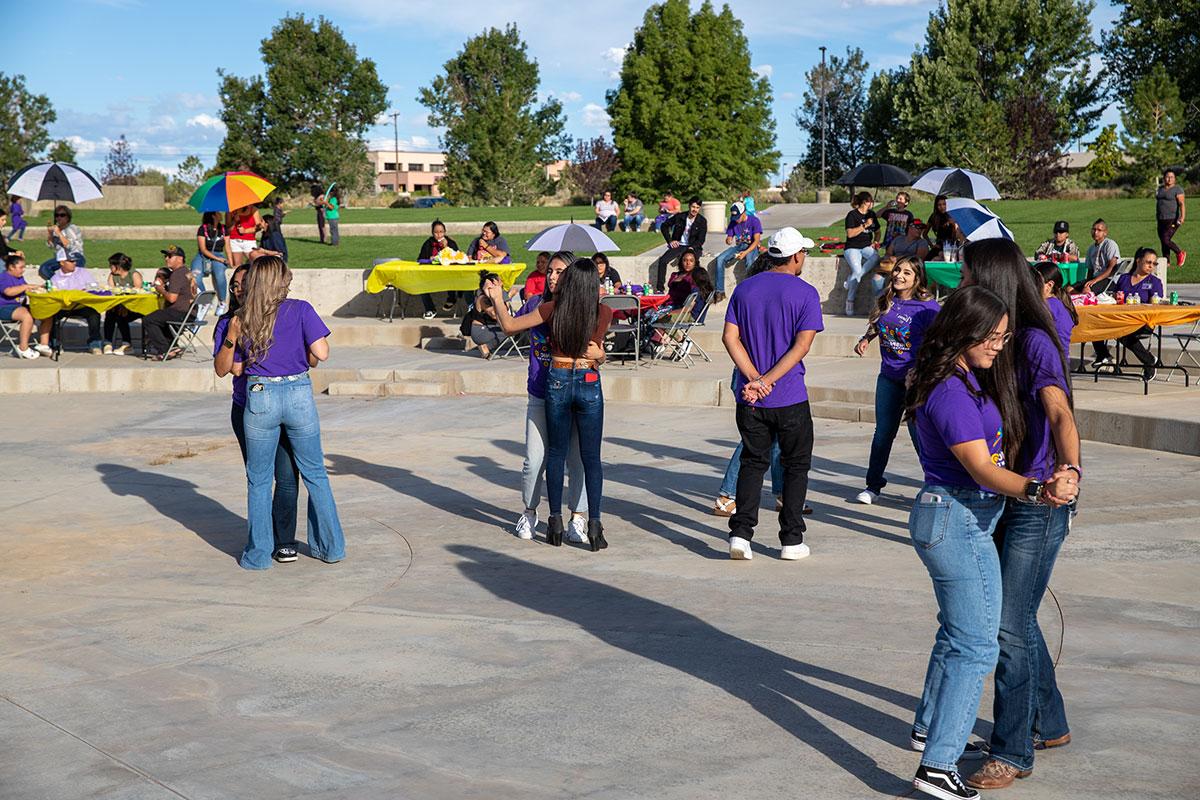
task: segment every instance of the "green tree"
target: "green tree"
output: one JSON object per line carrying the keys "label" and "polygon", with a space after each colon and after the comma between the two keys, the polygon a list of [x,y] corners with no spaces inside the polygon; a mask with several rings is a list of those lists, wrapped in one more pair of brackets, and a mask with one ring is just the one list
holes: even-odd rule
{"label": "green tree", "polygon": [[1145,185],[1153,185],[1160,171],[1169,166],[1177,166],[1183,159],[1186,153],[1182,137],[1184,126],[1184,110],[1179,87],[1169,74],[1165,66],[1160,63],[1133,84],[1131,92],[1124,102],[1121,117],[1124,132],[1121,137],[1123,148],[1133,160],[1133,169],[1138,180]]}
{"label": "green tree", "polygon": [[1129,98],[1135,85],[1158,65],[1166,65],[1179,90],[1183,113],[1183,139],[1189,142],[1200,142],[1200,59],[1193,57],[1200,49],[1200,0],[1180,0],[1166,4],[1149,0],[1115,0],[1114,4],[1121,8],[1120,16],[1109,30],[1103,33],[1103,52],[1113,88],[1118,99]]}
{"label": "green tree", "polygon": [[669,0],[649,7],[622,64],[619,87],[606,95],[614,142],[622,163],[613,181],[646,197],[668,189],[684,196],[691,194],[722,196],[734,190],[762,186],[766,175],[776,170],[780,154],[775,148],[775,125],[771,112],[772,95],[768,80],[752,72],[749,47],[741,24],[726,4],[718,14],[707,0],[692,14],[687,0]]}
{"label": "green tree", "polygon": [[540,78],[538,63],[529,58],[517,27],[511,24],[501,31],[493,27],[466,41],[461,51],[444,64],[444,73],[436,77],[428,87],[421,88],[417,99],[430,110],[434,123],[446,128],[439,140],[446,153],[446,177],[439,186],[457,204],[510,205],[533,201],[548,189],[543,166],[569,153],[570,140],[565,133],[561,104],[554,98],[536,106]]}
{"label": "green tree", "polygon": [[125,134],[121,134],[119,138],[111,143],[110,148],[100,175],[100,182],[105,185],[137,185],[139,170],[136,158],[126,138]]}
{"label": "green tree", "polygon": [[1095,158],[1085,169],[1085,175],[1093,184],[1102,186],[1110,184],[1125,167],[1124,155],[1119,146],[1115,123],[1103,127],[1095,141],[1087,143]]}
{"label": "green tree", "polygon": [[242,78],[217,71],[221,79],[222,118],[228,129],[218,156],[218,166],[223,169],[250,168],[284,188],[295,189],[314,181],[335,182],[349,190],[361,189],[373,176],[366,155],[365,133],[387,107],[386,90],[371,59],[359,58],[356,50],[333,24],[323,17],[313,20],[299,15],[284,17],[260,45],[266,75]]}
{"label": "green tree", "polygon": [[[1089,57],[1098,50],[1091,37],[1089,15],[1095,4],[1087,0],[949,0],[931,13],[924,43],[914,54],[908,67],[896,72],[891,98],[893,125],[887,148],[888,157],[912,169],[938,165],[964,166],[984,171],[1006,191],[1030,192],[1026,176],[1038,170],[1013,161],[1031,152],[1024,144],[1043,135],[1032,127],[1033,121],[1012,112],[1033,97],[1053,113],[1055,142],[1059,150],[1091,129],[1101,109],[1101,78],[1090,76]],[[1027,128],[1014,134],[1010,124],[1015,121]],[[877,104],[868,117],[882,113]],[[876,104],[890,99],[877,95]]]}
{"label": "green tree", "polygon": [[861,49],[847,47],[845,57],[831,56],[824,67],[818,63],[806,73],[807,86],[800,107],[794,113],[796,123],[808,138],[808,148],[802,162],[809,172],[820,177],[822,129],[821,94],[824,85],[826,126],[826,156],[827,181],[835,180],[861,162],[865,153],[864,118],[867,105],[866,75],[869,65],[865,60]]}
{"label": "green tree", "polygon": [[175,179],[178,183],[189,187],[193,190],[205,180],[207,171],[199,157],[193,154],[188,156],[178,164]]}
{"label": "green tree", "polygon": [[48,126],[57,120],[57,115],[46,95],[33,94],[26,88],[24,75],[10,75],[0,72],[0,96],[5,100],[0,105],[0,157],[0,178],[6,179],[14,172],[32,162],[49,144]]}
{"label": "green tree", "polygon": [[77,156],[77,151],[67,139],[60,139],[52,143],[46,155],[47,160],[65,163],[75,163]]}
{"label": "green tree", "polygon": [[867,91],[862,128],[864,158],[873,161],[886,161],[889,156],[888,145],[894,135],[895,128],[892,104],[897,85],[904,77],[903,70],[883,70],[873,75]]}

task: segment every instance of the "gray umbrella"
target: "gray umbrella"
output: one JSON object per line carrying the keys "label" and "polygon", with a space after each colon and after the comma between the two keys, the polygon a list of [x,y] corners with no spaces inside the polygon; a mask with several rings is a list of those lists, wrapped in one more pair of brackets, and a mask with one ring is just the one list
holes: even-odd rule
{"label": "gray umbrella", "polygon": [[620,249],[605,233],[589,225],[573,223],[554,225],[542,231],[526,242],[526,249],[531,250],[543,250],[553,252],[563,250],[582,253],[589,252],[619,251]]}

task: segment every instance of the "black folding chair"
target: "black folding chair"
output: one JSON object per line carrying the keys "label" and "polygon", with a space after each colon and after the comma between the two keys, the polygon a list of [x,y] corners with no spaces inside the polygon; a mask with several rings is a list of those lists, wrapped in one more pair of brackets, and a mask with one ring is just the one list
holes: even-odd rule
{"label": "black folding chair", "polygon": [[[634,366],[640,366],[641,343],[640,338],[640,299],[632,295],[607,295],[601,298],[601,303],[608,306],[616,313],[621,312],[627,315],[622,321],[615,321],[609,327],[609,335],[605,343],[605,349],[608,356],[633,356]],[[619,336],[632,343],[632,349],[617,346]]]}

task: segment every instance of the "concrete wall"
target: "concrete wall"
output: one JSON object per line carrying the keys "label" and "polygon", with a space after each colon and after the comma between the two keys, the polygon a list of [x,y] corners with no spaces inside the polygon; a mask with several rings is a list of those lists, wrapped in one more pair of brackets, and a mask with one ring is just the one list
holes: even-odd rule
{"label": "concrete wall", "polygon": [[[164,206],[164,186],[117,186],[103,185],[102,190],[104,197],[80,205],[90,210],[161,210]],[[32,213],[37,213],[51,208],[58,203],[54,201],[38,201],[32,205]],[[74,203],[64,203],[70,207],[76,207]]]}

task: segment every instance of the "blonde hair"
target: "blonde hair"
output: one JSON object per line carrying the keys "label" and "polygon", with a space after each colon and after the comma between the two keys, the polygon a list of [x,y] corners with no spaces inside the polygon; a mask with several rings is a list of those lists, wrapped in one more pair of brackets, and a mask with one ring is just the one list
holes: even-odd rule
{"label": "blonde hair", "polygon": [[241,319],[242,343],[248,364],[261,363],[267,356],[274,342],[274,329],[279,307],[287,295],[291,280],[291,271],[280,257],[267,255],[255,259],[246,277],[245,300],[235,313]]}

